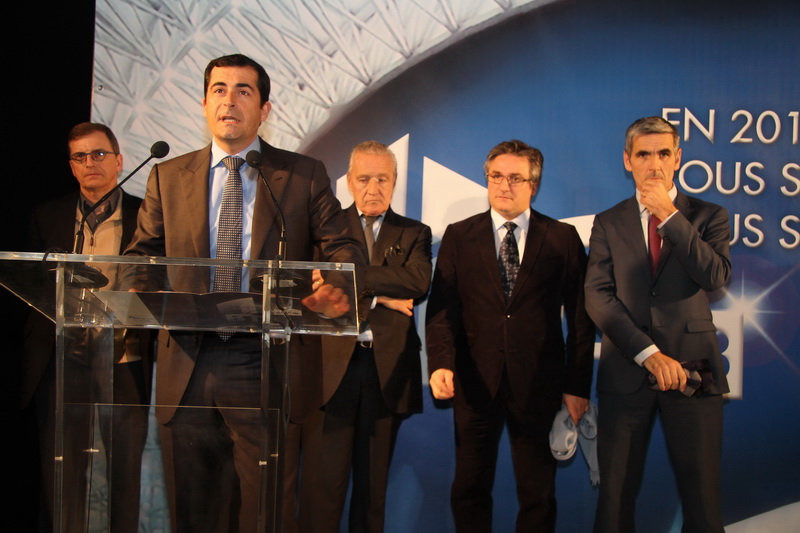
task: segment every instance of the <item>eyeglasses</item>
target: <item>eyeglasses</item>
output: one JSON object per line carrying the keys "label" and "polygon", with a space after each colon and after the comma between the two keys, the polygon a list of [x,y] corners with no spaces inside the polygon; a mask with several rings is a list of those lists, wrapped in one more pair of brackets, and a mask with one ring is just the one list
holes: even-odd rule
{"label": "eyeglasses", "polygon": [[508,175],[508,176],[498,173],[493,173],[491,174],[486,174],[487,181],[493,184],[497,185],[501,184],[504,179],[508,182],[509,186],[518,186],[524,183],[534,181],[531,179],[524,179],[521,175],[517,174]]}
{"label": "eyeglasses", "polygon": [[104,160],[107,155],[110,154],[119,155],[115,152],[103,150],[94,150],[88,153],[84,152],[78,152],[71,154],[69,159],[77,163],[85,164],[87,156],[91,156],[92,160],[96,162],[100,162]]}

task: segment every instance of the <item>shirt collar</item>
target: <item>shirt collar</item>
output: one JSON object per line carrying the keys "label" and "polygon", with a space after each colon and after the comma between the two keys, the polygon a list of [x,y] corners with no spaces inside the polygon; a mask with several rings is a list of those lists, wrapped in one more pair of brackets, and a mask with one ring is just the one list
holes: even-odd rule
{"label": "shirt collar", "polygon": [[[117,207],[121,199],[122,193],[121,189],[117,189],[113,194],[95,209],[94,213],[105,213],[106,209],[110,209],[112,213]],[[95,204],[93,203],[81,192],[79,192],[80,198],[79,207],[83,215]]]}
{"label": "shirt collar", "polygon": [[[528,209],[512,220],[519,228],[526,232],[528,231],[531,213],[531,209],[529,207]],[[494,232],[497,232],[508,220],[493,209],[490,209],[491,218]]]}
{"label": "shirt collar", "polygon": [[230,156],[240,157],[246,161],[246,156],[250,151],[254,150],[260,153],[261,149],[260,139],[257,135],[256,138],[244,149],[236,154],[229,154],[223,149],[217,145],[216,140],[212,140],[211,151],[211,156],[210,167],[213,168],[220,164],[223,158]]}
{"label": "shirt collar", "polygon": [[[356,205],[357,214],[358,212],[359,218],[360,218],[364,216],[364,214]],[[382,219],[383,217],[384,219],[387,212],[386,210],[378,215],[378,218]]]}

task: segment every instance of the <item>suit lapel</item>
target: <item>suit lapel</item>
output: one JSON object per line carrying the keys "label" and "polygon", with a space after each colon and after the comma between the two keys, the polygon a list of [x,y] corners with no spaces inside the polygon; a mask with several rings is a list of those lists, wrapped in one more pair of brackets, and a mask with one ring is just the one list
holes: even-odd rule
{"label": "suit lapel", "polygon": [[135,205],[136,201],[126,193],[123,190],[121,204],[122,224],[122,238],[120,244],[120,255],[122,254],[127,246],[131,241],[137,225],[137,218],[138,210]]}
{"label": "suit lapel", "polygon": [[[671,253],[671,244],[667,241],[662,240],[662,246],[659,258],[659,263],[654,278],[654,282],[658,279]],[[679,212],[684,215],[687,219],[690,217],[688,199],[685,195],[679,191],[674,203]]]}
{"label": "suit lapel", "polygon": [[[373,248],[373,254],[370,260],[370,265],[375,266],[380,266],[384,264],[387,250],[394,246],[398,241],[403,231],[393,222],[396,216],[390,208],[386,213],[380,226],[380,230]],[[350,228],[351,235],[359,242],[366,253],[367,247],[362,222],[355,204],[352,204],[345,210]]]}
{"label": "suit lapel", "polygon": [[542,220],[532,208],[529,223],[523,258],[511,296],[508,303],[511,305],[517,297],[530,274],[533,266],[536,262],[548,229],[548,224],[543,218]]}
{"label": "suit lapel", "polygon": [[504,303],[505,297],[503,291],[495,243],[494,231],[490,213],[488,210],[477,222],[477,228],[475,232],[476,245],[478,254],[481,258],[487,273],[485,279],[489,280],[497,297]]}
{"label": "suit lapel", "polygon": [[617,235],[624,243],[624,249],[630,250],[636,265],[636,269],[643,272],[644,276],[651,277],[650,270],[648,252],[642,226],[641,214],[639,210],[639,205],[634,195],[634,197],[628,199],[624,205],[621,213],[619,219],[615,221],[614,229]]}
{"label": "suit lapel", "polygon": [[394,247],[399,240],[402,234],[402,229],[396,225],[394,219],[396,216],[390,208],[386,213],[379,232],[378,237],[373,248],[373,254],[371,258],[371,265],[379,266],[383,264],[389,250]]}
{"label": "suit lapel", "polygon": [[[280,217],[267,189],[259,175],[252,224],[251,259],[274,259],[263,255],[269,250],[273,249],[277,251],[277,244],[279,239],[281,224]],[[283,200],[289,180],[290,171],[285,168],[286,163],[278,150],[261,140],[261,151],[262,157],[261,172],[269,184],[279,204],[285,209],[285,204]]]}
{"label": "suit lapel", "polygon": [[354,203],[345,210],[346,216],[349,226],[351,236],[358,241],[360,245],[366,254],[367,247],[363,229],[358,211]]}
{"label": "suit lapel", "polygon": [[[74,224],[56,224],[47,227],[49,232],[52,229],[51,235],[42,235],[41,238],[46,243],[58,243],[53,246],[66,250],[73,250],[74,238],[77,230],[78,208],[78,204],[80,201],[80,192],[74,194],[70,194],[64,202],[60,201],[54,210],[58,211],[46,215],[54,220],[72,220]],[[47,250],[38,250],[43,252]]]}
{"label": "suit lapel", "polygon": [[[177,179],[186,208],[182,213],[188,219],[184,221],[174,221],[180,224],[187,224],[190,229],[196,257],[210,257],[210,243],[208,219],[209,188],[210,152],[211,147],[209,145],[203,149],[179,172]],[[202,209],[195,208],[202,205]]]}

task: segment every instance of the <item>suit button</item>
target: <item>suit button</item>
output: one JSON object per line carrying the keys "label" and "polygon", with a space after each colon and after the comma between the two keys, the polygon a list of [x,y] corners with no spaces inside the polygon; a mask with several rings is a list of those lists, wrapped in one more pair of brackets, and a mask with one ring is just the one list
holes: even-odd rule
{"label": "suit button", "polygon": [[649,330],[650,329],[646,326],[644,326],[641,328],[643,332],[647,333]]}
{"label": "suit button", "polygon": [[651,291],[650,296],[652,298],[656,297],[656,293],[655,291]]}

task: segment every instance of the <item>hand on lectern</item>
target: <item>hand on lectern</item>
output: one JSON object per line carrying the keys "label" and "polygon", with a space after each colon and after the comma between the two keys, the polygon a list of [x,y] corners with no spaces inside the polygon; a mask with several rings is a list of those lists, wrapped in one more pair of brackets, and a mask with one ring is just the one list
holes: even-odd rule
{"label": "hand on lectern", "polygon": [[323,315],[328,318],[338,318],[342,316],[350,310],[350,306],[347,295],[341,289],[325,283],[319,278],[314,281],[314,286],[316,289],[312,294],[302,300],[302,304],[312,311]]}

